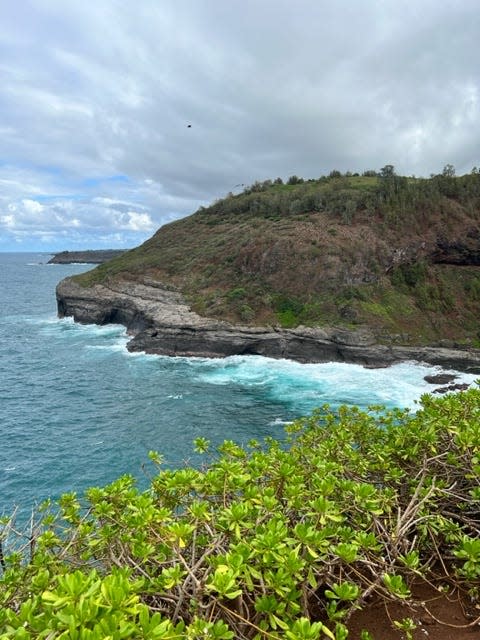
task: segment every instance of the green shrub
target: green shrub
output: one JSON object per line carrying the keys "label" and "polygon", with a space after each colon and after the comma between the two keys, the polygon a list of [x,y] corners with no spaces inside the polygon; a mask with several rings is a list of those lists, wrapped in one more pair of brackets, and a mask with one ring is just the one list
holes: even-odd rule
{"label": "green shrub", "polygon": [[239,314],[241,319],[246,322],[250,322],[254,317],[255,313],[251,306],[247,305],[249,304],[245,304],[240,307]]}
{"label": "green shrub", "polygon": [[238,288],[231,289],[227,294],[227,299],[231,301],[238,300],[244,298],[246,295],[246,291],[244,287],[236,287]]}
{"label": "green shrub", "polygon": [[304,310],[304,304],[298,300],[292,297],[284,295],[277,295],[273,297],[273,303],[278,320],[281,326],[285,328],[291,328],[297,326],[300,322],[301,315]]}
{"label": "green shrub", "polygon": [[480,300],[480,277],[472,279],[465,284],[465,291],[469,297],[473,300]]}
{"label": "green shrub", "polygon": [[[222,640],[241,637],[340,640],[346,638],[349,615],[373,595],[385,601],[405,601],[413,579],[446,580],[478,597],[480,554],[478,532],[480,525],[480,390],[435,399],[425,395],[418,413],[340,407],[335,413],[327,406],[288,426],[286,444],[272,439],[244,447],[226,440],[202,470],[191,468],[158,471],[147,491],[138,491],[132,478],[126,475],[106,487],[89,489],[81,500],[74,493],[63,495],[54,511],[47,505],[22,546],[14,536],[14,522],[4,517],[1,539],[5,553],[0,588],[0,633],[2,638],[61,638],[79,640],[147,638],[153,640],[204,638]],[[209,441],[199,437],[196,450],[209,457]],[[152,462],[162,465],[161,455],[151,452]],[[406,619],[393,622],[404,629]]]}
{"label": "green shrub", "polygon": [[280,326],[284,328],[293,328],[299,325],[299,320],[294,310],[290,309],[286,309],[285,311],[281,311],[277,312],[277,316]]}
{"label": "green shrub", "polygon": [[393,270],[391,277],[391,281],[393,285],[403,290],[413,288],[417,285],[425,282],[427,275],[427,266],[425,262],[422,261],[418,262],[401,264]]}

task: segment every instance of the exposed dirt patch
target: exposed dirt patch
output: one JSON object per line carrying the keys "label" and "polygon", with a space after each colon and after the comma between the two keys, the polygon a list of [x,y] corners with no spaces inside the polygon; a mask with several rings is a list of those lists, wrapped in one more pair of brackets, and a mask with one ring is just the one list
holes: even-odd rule
{"label": "exposed dirt patch", "polygon": [[471,640],[480,638],[480,607],[471,602],[467,594],[456,592],[446,594],[428,583],[420,583],[413,586],[412,591],[413,597],[411,602],[404,604],[386,604],[380,601],[372,601],[366,608],[352,616],[348,624],[350,631],[349,640],[360,640],[362,628],[368,630],[374,640],[406,640],[408,637],[405,631],[396,628],[392,621],[411,618],[417,627],[410,632],[412,640]]}

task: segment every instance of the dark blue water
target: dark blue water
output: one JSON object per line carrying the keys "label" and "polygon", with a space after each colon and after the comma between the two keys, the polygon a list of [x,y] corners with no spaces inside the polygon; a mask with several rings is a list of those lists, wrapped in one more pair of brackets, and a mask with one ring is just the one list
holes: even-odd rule
{"label": "dark blue water", "polygon": [[[414,406],[415,399],[430,388],[422,379],[433,368],[407,363],[387,369],[367,370],[355,365],[334,364],[308,365],[248,356],[222,360],[171,358],[127,353],[124,328],[117,326],[102,327],[80,325],[56,317],[55,286],[62,278],[92,268],[84,265],[47,265],[48,254],[0,254],[0,514],[9,512],[14,505],[26,507],[67,491],[81,491],[88,486],[106,484],[125,472],[135,474],[141,485],[146,483],[142,465],[149,469],[148,450],[157,450],[163,454],[167,465],[178,466],[193,459],[193,439],[202,435],[217,444],[227,438],[242,442],[271,435],[282,437],[284,423],[326,402],[359,404],[380,403],[390,406]],[[461,376],[467,381],[473,381],[473,376]]]}

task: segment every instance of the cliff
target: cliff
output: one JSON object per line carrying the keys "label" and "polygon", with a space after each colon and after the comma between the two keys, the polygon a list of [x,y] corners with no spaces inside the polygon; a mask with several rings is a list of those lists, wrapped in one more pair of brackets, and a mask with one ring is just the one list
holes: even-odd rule
{"label": "cliff", "polygon": [[338,360],[377,366],[409,358],[461,368],[478,365],[480,298],[480,173],[460,177],[438,176],[428,180],[402,178],[390,173],[385,176],[337,176],[298,184],[258,183],[186,218],[164,226],[144,244],[88,272],[60,284],[57,290],[59,315],[71,315],[80,322],[122,322],[134,336],[128,348],[166,354],[222,356],[237,353],[252,353],[310,361]]}
{"label": "cliff", "polygon": [[261,355],[276,358],[285,358],[303,362],[350,362],[375,367],[388,365],[405,360],[417,360],[454,369],[480,373],[480,349],[458,349],[380,345],[368,329],[347,330],[343,328],[318,328],[300,327],[289,329],[277,327],[234,325],[228,322],[202,317],[193,311],[179,292],[164,284],[147,278],[142,282],[116,281],[114,285],[96,284],[86,289],[69,277],[57,285],[58,312],[60,317],[73,316],[77,322],[101,324],[117,323],[124,325],[133,337],[128,344],[128,350],[171,356],[222,357],[233,355]]}
{"label": "cliff", "polygon": [[55,254],[48,262],[48,264],[70,264],[75,263],[96,264],[100,264],[108,261],[123,254],[125,250],[88,250],[84,251],[65,251]]}

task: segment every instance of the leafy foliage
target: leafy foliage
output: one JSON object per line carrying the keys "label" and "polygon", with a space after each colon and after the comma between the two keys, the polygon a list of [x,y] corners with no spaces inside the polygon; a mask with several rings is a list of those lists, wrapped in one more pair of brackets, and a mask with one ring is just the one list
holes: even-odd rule
{"label": "leafy foliage", "polygon": [[[288,426],[288,447],[273,439],[243,447],[226,440],[203,469],[162,470],[152,478],[149,490],[140,493],[131,477],[123,476],[108,486],[91,488],[81,500],[74,493],[63,495],[55,509],[46,503],[23,548],[16,538],[13,518],[4,519],[0,541],[5,552],[0,589],[0,637],[86,640],[144,638],[154,640],[181,639],[284,638],[291,640],[346,639],[349,618],[373,593],[388,601],[409,599],[412,581],[418,578],[464,586],[477,599],[480,574],[480,390],[473,390],[437,399],[424,395],[421,409],[415,414],[399,410],[384,412],[374,406],[367,412],[341,406],[335,413],[326,406]],[[195,441],[196,450],[210,456],[206,438]],[[407,618],[393,623],[409,633],[414,622]],[[161,455],[151,452],[151,461],[161,466]]]}

